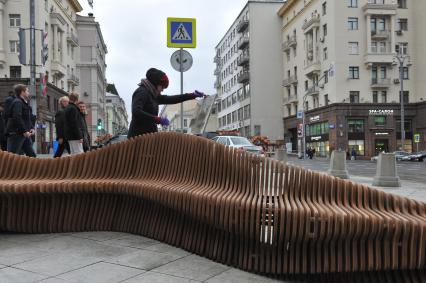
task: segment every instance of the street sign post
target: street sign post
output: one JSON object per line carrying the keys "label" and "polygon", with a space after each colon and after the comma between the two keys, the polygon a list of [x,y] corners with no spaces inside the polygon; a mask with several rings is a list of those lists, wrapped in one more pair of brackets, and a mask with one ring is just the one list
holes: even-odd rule
{"label": "street sign post", "polygon": [[169,17],[167,20],[167,47],[174,48],[196,48],[196,18],[173,18]]}
{"label": "street sign post", "polygon": [[418,153],[418,146],[420,142],[420,134],[414,134],[414,141],[416,144],[417,150],[416,150]]}

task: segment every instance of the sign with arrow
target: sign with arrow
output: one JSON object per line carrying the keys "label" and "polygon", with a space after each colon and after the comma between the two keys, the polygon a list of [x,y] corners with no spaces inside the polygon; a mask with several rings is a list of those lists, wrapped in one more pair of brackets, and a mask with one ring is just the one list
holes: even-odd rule
{"label": "sign with arrow", "polygon": [[196,48],[196,18],[167,18],[167,47],[174,48]]}

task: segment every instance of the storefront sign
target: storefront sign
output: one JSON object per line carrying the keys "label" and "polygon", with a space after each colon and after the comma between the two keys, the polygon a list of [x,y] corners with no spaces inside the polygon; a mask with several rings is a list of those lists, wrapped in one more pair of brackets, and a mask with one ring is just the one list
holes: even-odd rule
{"label": "storefront sign", "polygon": [[302,119],[303,113],[300,109],[298,112],[297,110],[297,119]]}
{"label": "storefront sign", "polygon": [[374,116],[383,116],[394,115],[394,110],[388,109],[375,109],[377,110],[370,109],[369,111],[369,115]]}
{"label": "storefront sign", "polygon": [[420,141],[420,134],[415,134],[414,137],[414,141],[415,143],[419,143]]}
{"label": "storefront sign", "polygon": [[311,119],[309,119],[311,123],[312,122],[315,122],[320,120],[320,116],[318,115],[314,116],[309,118]]}
{"label": "storefront sign", "polygon": [[336,128],[335,127],[335,125],[333,124],[329,124],[329,128],[332,129]]}
{"label": "storefront sign", "polygon": [[389,133],[385,132],[376,132],[375,135],[378,136],[382,136],[389,135]]}
{"label": "storefront sign", "polygon": [[320,136],[312,136],[314,137],[310,137],[311,141],[318,141],[322,139],[322,137]]}

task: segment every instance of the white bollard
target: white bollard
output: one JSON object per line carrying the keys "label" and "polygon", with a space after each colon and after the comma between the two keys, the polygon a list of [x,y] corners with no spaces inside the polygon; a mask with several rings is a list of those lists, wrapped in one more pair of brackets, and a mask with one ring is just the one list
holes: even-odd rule
{"label": "white bollard", "polygon": [[372,184],[373,186],[388,187],[401,187],[400,179],[397,175],[396,163],[395,154],[393,153],[381,153],[378,158],[377,165],[376,176],[375,176]]}
{"label": "white bollard", "polygon": [[328,171],[328,174],[342,179],[349,179],[349,175],[347,170],[346,167],[346,152],[344,151],[340,151],[334,150],[331,155],[330,162],[330,167]]}
{"label": "white bollard", "polygon": [[275,158],[279,161],[284,162],[282,163],[286,163],[288,159],[288,157],[285,149],[277,149],[275,154]]}

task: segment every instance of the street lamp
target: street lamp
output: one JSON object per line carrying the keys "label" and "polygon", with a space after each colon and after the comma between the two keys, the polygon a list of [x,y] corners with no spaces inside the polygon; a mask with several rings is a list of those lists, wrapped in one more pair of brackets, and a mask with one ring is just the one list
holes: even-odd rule
{"label": "street lamp", "polygon": [[302,104],[302,134],[303,140],[302,151],[303,149],[302,155],[303,159],[305,159],[306,149],[306,139],[305,118],[305,106],[306,100],[308,96],[314,94],[317,87],[318,89],[319,85],[319,82],[325,78],[327,76],[331,77],[334,73],[334,67],[333,65],[315,82],[314,80],[314,85],[310,88],[306,92],[303,97]]}
{"label": "street lamp", "polygon": [[404,151],[405,143],[405,132],[404,101],[404,94],[403,96],[404,90],[403,84],[404,78],[404,69],[405,65],[407,67],[411,66],[410,56],[405,54],[400,53],[394,56],[394,65],[397,65],[399,62],[399,73],[400,89],[400,93],[401,115],[401,150]]}

